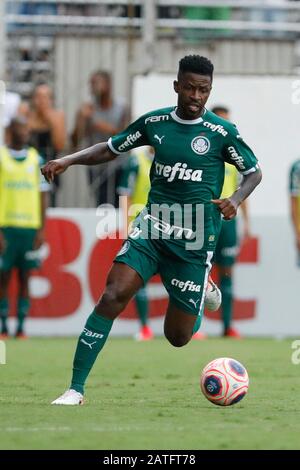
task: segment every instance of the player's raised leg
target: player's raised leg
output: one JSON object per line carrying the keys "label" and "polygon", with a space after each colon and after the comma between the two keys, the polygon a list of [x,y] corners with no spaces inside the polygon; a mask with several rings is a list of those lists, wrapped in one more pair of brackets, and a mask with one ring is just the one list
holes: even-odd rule
{"label": "player's raised leg", "polygon": [[202,263],[189,263],[180,258],[172,260],[172,263],[167,263],[161,264],[161,276],[164,284],[170,296],[170,300],[165,319],[164,329],[165,335],[169,342],[176,347],[181,347],[188,343],[194,334],[199,330],[204,309],[205,296],[211,264],[210,262],[213,253],[209,251],[205,254],[207,260]]}
{"label": "player's raised leg", "polygon": [[70,389],[52,403],[59,405],[78,405],[83,403],[84,386],[89,373],[98,355],[102,349],[109,335],[114,320],[124,309],[129,301],[137,291],[143,285],[143,281],[139,274],[132,268],[125,264],[121,263],[115,263],[112,268],[108,276],[105,290],[98,303],[92,313],[89,317],[79,338],[73,364],[73,374]]}

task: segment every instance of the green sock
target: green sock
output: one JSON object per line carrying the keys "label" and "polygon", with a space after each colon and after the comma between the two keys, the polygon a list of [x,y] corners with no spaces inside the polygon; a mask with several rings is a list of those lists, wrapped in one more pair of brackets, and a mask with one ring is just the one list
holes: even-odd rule
{"label": "green sock", "polygon": [[7,334],[8,332],[7,324],[7,320],[9,309],[9,305],[8,298],[3,298],[1,299],[0,300],[0,309],[1,329],[1,333],[3,334]]}
{"label": "green sock", "polygon": [[193,328],[193,334],[195,334],[200,328],[202,320],[204,308],[204,301],[203,303],[203,307],[202,307],[200,312],[197,317],[196,321]]}
{"label": "green sock", "polygon": [[149,306],[148,300],[147,293],[145,288],[141,288],[137,293],[135,297],[136,307],[137,307],[137,311],[140,321],[142,325],[143,326],[147,325],[148,321],[148,304]]}
{"label": "green sock", "polygon": [[232,316],[233,301],[232,282],[232,278],[227,276],[222,276],[220,282],[220,288],[222,295],[222,317],[224,328],[225,330],[230,327]]}
{"label": "green sock", "polygon": [[30,298],[21,297],[18,299],[17,312],[17,319],[18,321],[16,334],[23,333],[23,327],[25,318],[27,317],[30,306]]}
{"label": "green sock", "polygon": [[103,347],[107,339],[113,323],[113,320],[108,319],[96,314],[94,310],[87,320],[84,328],[79,338],[73,364],[73,374],[70,388],[75,390],[83,394],[85,382],[92,367],[99,353]]}

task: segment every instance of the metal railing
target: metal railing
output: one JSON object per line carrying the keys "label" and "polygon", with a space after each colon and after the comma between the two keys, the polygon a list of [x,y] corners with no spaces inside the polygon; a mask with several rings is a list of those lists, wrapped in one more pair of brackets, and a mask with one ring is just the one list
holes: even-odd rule
{"label": "metal railing", "polygon": [[[115,0],[90,0],[86,1],[78,0],[46,0],[43,5],[54,5],[58,7],[57,14],[29,14],[7,13],[5,18],[8,25],[12,25],[16,28],[21,27],[42,27],[46,29],[47,33],[56,32],[58,28],[66,28],[66,31],[76,29],[77,33],[85,29],[91,28],[95,30],[114,28],[121,30],[130,27],[135,29],[141,34],[148,20],[145,11],[155,10],[152,16],[155,20],[154,28],[157,35],[161,34],[166,29],[175,31],[187,29],[196,29],[209,31],[213,30],[221,32],[225,29],[228,36],[228,32],[260,32],[279,32],[293,34],[297,36],[300,31],[300,6],[298,2],[288,1],[276,1],[265,3],[257,1],[221,1],[213,0],[209,1],[193,0]],[[232,18],[224,20],[193,18],[184,18],[184,7],[226,8],[230,8]],[[107,15],[96,16],[59,14],[61,5],[79,6],[85,8],[89,6],[108,6]],[[286,16],[285,20],[276,19],[256,21],[250,18],[253,10],[263,12],[273,11]],[[178,7],[178,17],[174,18],[166,17],[166,12],[160,7]],[[110,15],[109,7],[123,6],[122,16]],[[21,5],[23,0],[6,0],[6,6]],[[36,0],[27,0],[27,4],[40,5],[42,1]],[[237,13],[241,13],[246,18],[236,19]],[[135,11],[137,6],[142,8]]]}

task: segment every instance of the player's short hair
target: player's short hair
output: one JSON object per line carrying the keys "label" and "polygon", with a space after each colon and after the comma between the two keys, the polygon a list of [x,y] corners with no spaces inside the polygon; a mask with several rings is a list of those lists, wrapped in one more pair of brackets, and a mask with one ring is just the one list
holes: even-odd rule
{"label": "player's short hair", "polygon": [[220,105],[216,105],[218,106],[214,106],[211,110],[212,112],[216,114],[220,113],[224,113],[229,114],[230,110],[226,106]]}
{"label": "player's short hair", "polygon": [[212,80],[213,76],[214,67],[210,60],[205,57],[198,55],[189,55],[184,57],[179,61],[179,65],[178,74],[183,73],[190,72],[198,74],[210,76]]}

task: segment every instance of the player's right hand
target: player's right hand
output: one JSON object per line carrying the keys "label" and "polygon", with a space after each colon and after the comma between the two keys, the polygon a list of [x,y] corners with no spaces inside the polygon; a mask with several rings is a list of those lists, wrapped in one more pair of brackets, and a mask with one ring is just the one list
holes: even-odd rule
{"label": "player's right hand", "polygon": [[48,162],[41,168],[41,172],[49,183],[52,182],[55,176],[60,174],[64,172],[68,167],[69,166],[67,161],[63,158],[55,160],[52,160]]}

